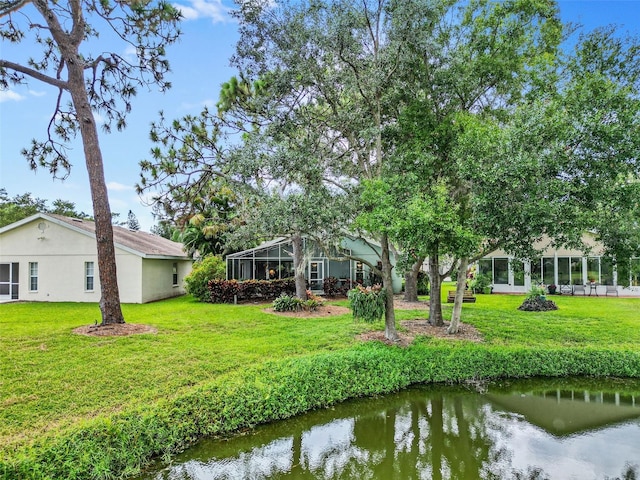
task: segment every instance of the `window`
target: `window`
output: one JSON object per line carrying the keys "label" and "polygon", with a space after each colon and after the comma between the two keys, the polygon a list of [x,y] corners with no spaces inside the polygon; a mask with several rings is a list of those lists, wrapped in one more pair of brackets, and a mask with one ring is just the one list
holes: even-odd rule
{"label": "window", "polygon": [[553,257],[543,257],[542,261],[543,269],[543,274],[542,278],[544,284],[548,285],[555,284],[555,262]]}
{"label": "window", "polygon": [[630,261],[630,285],[635,287],[640,286],[640,258],[632,258]]}
{"label": "window", "polygon": [[85,291],[94,291],[94,262],[85,262]]}
{"label": "window", "polygon": [[509,284],[509,258],[494,258],[494,284]]}
{"label": "window", "polygon": [[537,284],[543,279],[541,266],[543,261],[541,258],[536,258],[531,260],[530,265],[530,276],[532,284]]}
{"label": "window", "polygon": [[492,259],[488,258],[490,259],[480,259],[478,262],[478,273],[481,274],[486,275],[490,278],[493,279],[493,274]]}
{"label": "window", "polygon": [[355,281],[359,283],[362,283],[364,279],[364,268],[363,263],[358,261],[357,263],[356,261],[356,266]]}
{"label": "window", "polygon": [[29,262],[29,290],[33,292],[38,290],[38,262]]}
{"label": "window", "polygon": [[177,262],[174,262],[172,265],[172,284],[173,286],[177,286],[178,284],[178,266]]}
{"label": "window", "polygon": [[601,283],[605,285],[614,285],[614,270],[613,261],[611,258],[603,257],[602,256],[600,265],[601,271]]}
{"label": "window", "polygon": [[587,277],[588,281],[600,282],[600,257],[588,257],[587,260]]}
{"label": "window", "polygon": [[560,257],[557,259],[558,269],[558,283],[561,285],[570,285],[570,278],[569,257]]}
{"label": "window", "polygon": [[574,285],[580,285],[584,283],[583,280],[582,269],[583,271],[583,263],[582,258],[578,257],[571,257],[571,283]]}
{"label": "window", "polygon": [[513,273],[513,277],[514,285],[519,286],[524,286],[525,282],[525,266],[523,262],[515,260],[511,260],[511,265]]}

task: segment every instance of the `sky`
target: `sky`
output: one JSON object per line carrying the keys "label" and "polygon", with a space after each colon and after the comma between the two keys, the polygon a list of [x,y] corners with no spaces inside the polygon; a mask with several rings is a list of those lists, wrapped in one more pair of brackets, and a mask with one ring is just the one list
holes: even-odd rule
{"label": "sky", "polygon": [[[198,114],[204,106],[213,107],[217,101],[221,85],[236,73],[228,64],[238,38],[237,25],[229,13],[235,7],[231,0],[179,0],[184,18],[181,26],[182,36],[178,43],[167,48],[172,71],[168,78],[174,86],[164,94],[155,90],[141,89],[132,101],[132,111],[127,118],[127,127],[123,132],[101,133],[100,140],[111,207],[124,221],[130,209],[137,217],[143,230],[148,231],[155,223],[147,199],[139,197],[134,190],[140,174],[139,161],[150,158],[151,143],[149,133],[151,123],[158,120],[161,109],[168,120]],[[75,142],[70,153],[72,168],[69,176],[64,180],[54,180],[46,169],[32,171],[19,151],[29,146],[32,138],[43,139],[55,104],[56,90],[31,80],[27,85],[11,86],[7,91],[0,91],[0,188],[5,188],[10,196],[30,192],[32,196],[52,201],[58,198],[74,202],[77,211],[92,212],[87,172],[80,142]],[[560,14],[563,21],[582,24],[586,30],[610,24],[616,24],[621,31],[640,36],[640,0],[559,0]],[[16,60],[10,47],[0,44],[0,59]],[[32,45],[24,45],[19,48],[37,48]]]}

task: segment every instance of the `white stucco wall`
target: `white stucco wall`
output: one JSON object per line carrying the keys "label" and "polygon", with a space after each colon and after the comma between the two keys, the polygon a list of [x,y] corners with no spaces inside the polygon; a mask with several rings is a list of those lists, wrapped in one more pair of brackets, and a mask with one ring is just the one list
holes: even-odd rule
{"label": "white stucco wall", "polygon": [[[95,241],[92,237],[46,220],[47,227],[42,233],[38,228],[41,218],[3,233],[0,237],[0,263],[19,262],[19,300],[28,301],[46,301],[99,302],[101,294]],[[116,246],[116,263],[120,298],[123,303],[140,303],[183,294],[182,279],[190,270],[191,262],[186,260],[145,260],[139,256]],[[94,262],[94,288],[90,291],[85,291],[85,263],[89,261]],[[29,266],[31,262],[38,262],[38,290],[30,291]],[[179,262],[179,288],[172,286],[172,261]],[[145,272],[143,276],[143,262],[150,262],[151,268],[144,266]],[[161,284],[166,279],[167,285]]]}
{"label": "white stucco wall", "polygon": [[[188,260],[143,259],[142,264],[142,303],[185,294],[184,283],[184,278],[191,270],[192,261]],[[173,285],[173,263],[177,263],[178,277],[177,287]]]}

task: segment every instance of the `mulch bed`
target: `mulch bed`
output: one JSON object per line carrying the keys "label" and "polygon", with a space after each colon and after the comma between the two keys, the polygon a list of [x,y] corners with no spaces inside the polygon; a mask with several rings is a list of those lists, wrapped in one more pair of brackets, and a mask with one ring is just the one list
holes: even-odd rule
{"label": "mulch bed", "polygon": [[269,313],[287,317],[304,318],[316,318],[348,314],[352,311],[349,308],[340,306],[330,305],[320,305],[315,311],[307,311],[303,310],[294,312],[278,312],[271,308],[266,308],[262,311]]}
{"label": "mulch bed", "polygon": [[73,333],[81,335],[102,337],[119,336],[124,336],[138,334],[157,333],[157,328],[148,325],[124,323],[122,324],[104,325],[91,325],[78,327],[73,330]]}
{"label": "mulch bed", "polygon": [[375,331],[363,333],[357,337],[362,341],[379,341],[389,345],[393,345],[405,347],[411,344],[417,336],[422,336],[438,338],[449,340],[469,341],[478,343],[483,341],[481,334],[473,326],[461,323],[457,334],[452,334],[446,333],[450,323],[445,321],[444,326],[439,327],[431,325],[426,319],[416,319],[400,322],[400,326],[407,331],[397,332],[400,338],[398,342],[392,342],[385,338],[384,331]]}

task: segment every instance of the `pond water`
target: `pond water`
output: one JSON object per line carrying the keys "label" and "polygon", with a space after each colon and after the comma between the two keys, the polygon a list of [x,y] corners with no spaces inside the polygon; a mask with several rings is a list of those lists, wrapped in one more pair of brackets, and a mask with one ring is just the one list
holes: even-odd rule
{"label": "pond water", "polygon": [[155,465],[138,480],[289,479],[627,479],[640,478],[640,381],[572,379],[554,380],[538,380],[500,382],[477,387],[423,386],[378,398],[349,401],[326,410],[312,412],[300,417],[263,426],[229,439],[204,440],[174,459],[172,465]]}

